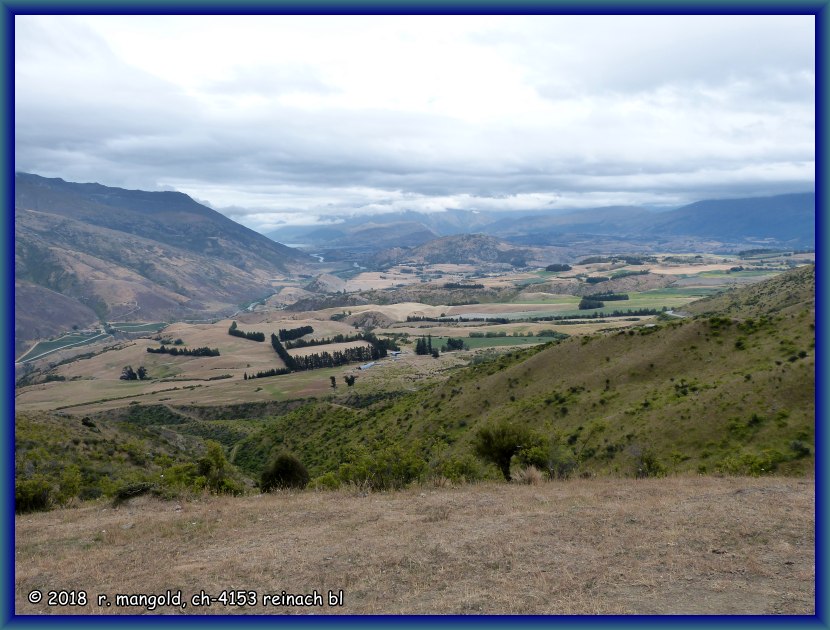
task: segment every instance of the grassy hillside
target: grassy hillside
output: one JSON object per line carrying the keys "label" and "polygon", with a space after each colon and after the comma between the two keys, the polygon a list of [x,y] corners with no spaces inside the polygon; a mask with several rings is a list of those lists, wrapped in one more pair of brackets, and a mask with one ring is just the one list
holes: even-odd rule
{"label": "grassy hillside", "polygon": [[329,471],[361,449],[401,448],[419,453],[438,472],[451,472],[472,459],[472,440],[478,427],[503,422],[525,425],[571,452],[583,473],[632,475],[645,455],[653,457],[665,471],[768,473],[774,470],[803,474],[812,470],[814,430],[814,269],[808,266],[759,285],[736,291],[705,303],[726,304],[730,317],[704,316],[630,330],[567,339],[559,344],[518,352],[460,371],[443,383],[362,410],[329,403],[314,403],[295,413],[273,418],[265,429],[247,439],[239,448],[240,465],[255,470],[264,454],[277,447],[297,451],[317,475]]}
{"label": "grassy hillside", "polygon": [[[271,456],[280,451],[294,452],[321,486],[335,486],[345,481],[390,488],[432,476],[456,479],[500,478],[498,468],[475,457],[474,442],[481,428],[510,423],[530,431],[513,460],[514,472],[528,463],[581,475],[642,476],[669,473],[810,474],[814,463],[814,391],[815,385],[814,268],[809,266],[784,274],[772,280],[700,302],[693,308],[707,314],[722,308],[729,316],[709,314],[567,339],[506,354],[479,357],[476,364],[452,372],[444,380],[422,384],[419,390],[368,396],[358,388],[333,393],[329,398],[220,408],[137,406],[92,417],[97,421],[121,427],[139,427],[150,436],[182,436],[187,440],[217,440],[231,463],[255,480]],[[71,450],[66,436],[57,429],[45,437],[63,441],[45,453]],[[18,443],[18,459],[26,459],[37,442]]]}

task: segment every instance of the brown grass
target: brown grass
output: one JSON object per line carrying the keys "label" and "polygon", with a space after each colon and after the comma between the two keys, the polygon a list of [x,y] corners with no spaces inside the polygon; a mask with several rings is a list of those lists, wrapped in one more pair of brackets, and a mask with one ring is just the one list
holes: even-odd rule
{"label": "brown grass", "polygon": [[[786,478],[703,478],[648,480],[581,480],[533,485],[484,484],[457,488],[426,486],[395,493],[369,495],[359,491],[283,493],[237,499],[221,497],[179,503],[140,499],[116,509],[101,504],[16,518],[16,614],[83,613],[144,613],[144,608],[97,607],[97,594],[150,593],[182,590],[186,601],[202,589],[215,596],[225,589],[256,590],[258,594],[345,591],[343,608],[223,607],[156,609],[154,614],[334,614],[682,614],[810,614],[814,612],[814,481]],[[83,589],[94,603],[82,608],[54,608],[26,601],[31,590]]]}

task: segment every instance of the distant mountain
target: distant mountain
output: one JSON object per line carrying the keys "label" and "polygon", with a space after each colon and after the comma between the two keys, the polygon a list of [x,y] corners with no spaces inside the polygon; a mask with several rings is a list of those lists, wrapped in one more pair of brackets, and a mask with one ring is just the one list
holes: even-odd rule
{"label": "distant mountain", "polygon": [[[370,240],[362,237],[370,235],[364,230],[371,229],[373,235],[382,239],[382,243],[373,242],[381,247],[400,245],[412,246],[426,242],[440,236],[476,232],[498,220],[512,216],[509,212],[490,213],[462,210],[448,210],[443,212],[421,213],[413,211],[396,212],[376,215],[352,217],[343,221],[333,217],[326,217],[332,221],[316,226],[287,226],[265,234],[270,238],[280,241],[314,245],[335,246],[344,244],[353,234],[358,236],[358,245]],[[401,239],[408,241],[402,243]]]}
{"label": "distant mountain", "polygon": [[[607,247],[619,242],[624,247],[670,249],[737,247],[766,242],[780,246],[803,248],[815,246],[815,193],[799,193],[779,196],[699,201],[679,208],[659,210],[638,206],[613,206],[581,209],[522,212],[477,212],[457,210],[429,213],[408,212],[353,218],[338,224],[304,228],[285,228],[287,234],[297,242],[308,243],[321,248],[344,246],[380,249],[395,246],[404,247],[425,244],[430,238],[468,233],[482,233],[507,240],[517,245],[568,247],[593,243]],[[270,237],[278,237],[283,233],[277,230]]]}
{"label": "distant mountain", "polygon": [[484,232],[506,238],[538,235],[593,234],[624,236],[635,235],[654,220],[656,213],[645,208],[634,206],[613,206],[593,208],[563,213],[526,216],[514,216],[500,220],[486,226]]}
{"label": "distant mountain", "polygon": [[644,230],[645,234],[660,235],[687,235],[733,242],[738,241],[772,239],[780,243],[788,243],[792,246],[815,246],[815,193],[802,193],[766,197],[701,201],[680,208],[674,211],[656,216],[654,221]]}
{"label": "distant mountain", "polygon": [[323,242],[329,247],[371,247],[416,246],[436,238],[437,234],[421,223],[409,221],[385,223],[368,222],[356,225],[339,227],[329,226],[318,228],[300,236],[302,240],[311,243],[318,243]]}
{"label": "distant mountain", "polygon": [[380,252],[375,257],[374,262],[381,265],[405,262],[436,264],[505,264],[513,266],[525,266],[532,253],[504,241],[484,234],[464,234],[439,238],[419,246],[410,248],[394,248]]}
{"label": "distant mountain", "polygon": [[[280,244],[234,222],[181,193],[127,190],[94,184],[79,184],[19,172],[15,178],[15,237],[16,339],[18,344],[65,330],[68,323],[82,327],[94,322],[93,315],[113,322],[121,318],[149,321],[217,313],[270,293],[274,278],[284,277],[312,260],[305,254]],[[62,304],[59,310],[44,307],[51,303]]]}

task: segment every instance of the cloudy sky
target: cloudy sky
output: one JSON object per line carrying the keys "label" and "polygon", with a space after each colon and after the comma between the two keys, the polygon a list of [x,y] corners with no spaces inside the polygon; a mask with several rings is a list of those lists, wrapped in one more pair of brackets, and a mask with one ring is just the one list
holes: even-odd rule
{"label": "cloudy sky", "polygon": [[408,210],[555,210],[617,204],[677,205],[704,198],[759,195],[813,190],[815,174],[815,44],[813,16],[400,16],[172,16],[15,16],[15,169],[63,179],[150,190],[179,189],[259,231],[357,214]]}

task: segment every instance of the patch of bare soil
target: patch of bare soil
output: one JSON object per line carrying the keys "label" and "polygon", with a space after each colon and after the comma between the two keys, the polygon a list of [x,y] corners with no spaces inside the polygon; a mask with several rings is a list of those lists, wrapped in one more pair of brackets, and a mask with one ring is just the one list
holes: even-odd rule
{"label": "patch of bare soil", "polygon": [[[651,480],[579,480],[532,485],[484,484],[451,488],[419,487],[396,493],[367,494],[357,491],[282,493],[242,498],[212,497],[186,502],[161,502],[140,498],[118,508],[99,503],[47,513],[15,517],[15,613],[20,614],[579,614],[813,614],[815,610],[814,480],[784,478],[726,478],[700,477]],[[115,606],[115,594],[161,594],[180,591],[186,607]],[[192,598],[203,591],[214,598],[230,590],[256,591],[257,605],[192,605]],[[283,590],[290,594],[321,593],[323,607],[263,605],[263,595],[280,595]],[[48,607],[48,590],[84,590],[89,602],[86,606]],[[343,590],[343,606],[328,606],[328,592]],[[29,594],[36,590],[44,593],[43,602],[31,603]],[[110,606],[98,605],[98,595],[106,595]]]}

